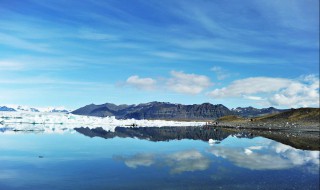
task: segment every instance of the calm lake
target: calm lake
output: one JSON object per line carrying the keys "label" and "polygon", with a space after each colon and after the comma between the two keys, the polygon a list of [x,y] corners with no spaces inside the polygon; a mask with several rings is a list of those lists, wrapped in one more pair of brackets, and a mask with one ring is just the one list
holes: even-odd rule
{"label": "calm lake", "polygon": [[[0,132],[0,190],[7,190],[21,189],[25,190],[68,189],[159,189],[319,189],[319,151],[310,151],[297,149],[263,137],[252,137],[241,134],[230,134],[219,131],[205,132],[201,129],[185,130],[181,132],[176,128],[171,129],[167,128],[119,130],[113,133],[100,130],[80,129],[58,133],[53,130],[49,133],[35,132],[15,132],[4,129]],[[208,143],[208,139],[212,139],[212,143]]]}

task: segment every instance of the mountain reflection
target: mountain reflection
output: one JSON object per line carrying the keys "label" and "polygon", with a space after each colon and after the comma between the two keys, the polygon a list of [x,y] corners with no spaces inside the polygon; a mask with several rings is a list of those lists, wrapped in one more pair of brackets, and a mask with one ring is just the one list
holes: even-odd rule
{"label": "mountain reflection", "polygon": [[151,141],[163,141],[176,140],[187,139],[208,141],[209,139],[213,139],[217,141],[221,141],[226,138],[231,134],[220,129],[213,129],[215,128],[208,129],[200,127],[160,127],[162,128],[154,127],[144,127],[134,128],[116,127],[114,132],[106,131],[101,128],[97,128],[93,129],[80,127],[82,128],[75,128],[76,131],[86,136],[91,137],[101,137],[107,139],[117,137],[127,138],[125,137],[143,139]]}
{"label": "mountain reflection", "polygon": [[[258,130],[236,129],[229,129],[218,127],[116,127],[111,131],[104,130],[102,127],[84,127],[52,124],[40,125],[25,124],[5,125],[0,125],[0,133],[5,134],[27,133],[38,134],[54,134],[79,133],[89,137],[99,137],[109,139],[117,137],[124,138],[134,138],[157,142],[158,141],[164,141],[188,139],[197,140],[208,141],[211,145],[220,143],[222,141],[230,135],[235,136],[238,138],[252,138],[260,136],[268,138],[302,150],[319,150],[319,133],[302,133],[295,131],[268,131]],[[245,152],[250,153],[249,149]],[[20,125],[17,129],[16,125]]]}

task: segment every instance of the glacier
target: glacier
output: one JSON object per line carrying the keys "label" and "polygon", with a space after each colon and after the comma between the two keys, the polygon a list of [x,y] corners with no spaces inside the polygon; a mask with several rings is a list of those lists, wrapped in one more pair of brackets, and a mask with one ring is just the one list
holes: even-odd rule
{"label": "glacier", "polygon": [[61,133],[67,131],[71,132],[74,128],[81,127],[95,128],[100,127],[107,131],[115,132],[114,131],[116,127],[170,127],[170,126],[174,127],[201,126],[205,125],[205,122],[187,121],[178,121],[156,120],[145,120],[127,119],[123,120],[121,119],[117,119],[113,116],[109,117],[100,117],[88,116],[76,115],[69,113],[62,113],[40,112],[8,112],[2,111],[0,114],[0,130],[5,131],[40,131],[48,133],[53,132],[57,133]]}

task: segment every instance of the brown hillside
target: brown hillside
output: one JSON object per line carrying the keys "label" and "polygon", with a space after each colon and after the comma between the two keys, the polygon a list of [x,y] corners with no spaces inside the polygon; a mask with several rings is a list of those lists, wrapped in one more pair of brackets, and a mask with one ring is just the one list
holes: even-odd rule
{"label": "brown hillside", "polygon": [[224,116],[219,118],[218,121],[221,122],[244,122],[247,120],[239,116],[233,115],[227,115],[229,116]]}
{"label": "brown hillside", "polygon": [[298,109],[292,109],[288,111],[276,114],[269,115],[261,117],[255,118],[256,121],[286,121],[295,122],[299,121],[304,122],[318,122],[319,124],[320,118],[320,109],[318,108],[300,108]]}

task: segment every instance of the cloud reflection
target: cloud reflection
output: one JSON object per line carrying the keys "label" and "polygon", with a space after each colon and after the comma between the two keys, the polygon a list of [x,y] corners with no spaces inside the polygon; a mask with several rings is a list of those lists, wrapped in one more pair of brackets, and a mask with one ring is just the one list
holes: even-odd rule
{"label": "cloud reflection", "polygon": [[128,167],[132,168],[136,168],[140,166],[151,166],[155,161],[155,155],[146,153],[140,153],[142,154],[137,154],[130,157],[116,156],[113,158],[116,160],[123,161]]}
{"label": "cloud reflection", "polygon": [[209,168],[210,163],[210,159],[206,157],[198,151],[196,150],[186,150],[188,151],[178,152],[167,156],[166,160],[166,164],[171,168],[171,173],[181,173],[189,171],[203,171]]}
{"label": "cloud reflection", "polygon": [[150,154],[142,153],[127,157],[121,156],[115,156],[114,159],[120,161],[124,161],[125,165],[131,168],[136,168],[140,166],[150,166],[156,164],[162,166],[166,166],[170,168],[170,173],[175,174],[183,173],[184,172],[203,171],[209,168],[210,163],[210,159],[206,157],[200,152],[196,150],[187,150],[185,151],[181,151],[170,154],[162,155]]}
{"label": "cloud reflection", "polygon": [[225,159],[230,161],[236,165],[240,167],[247,168],[253,170],[276,170],[292,168],[299,166],[308,165],[312,168],[316,168],[318,171],[319,165],[319,151],[305,151],[299,150],[283,144],[273,141],[268,145],[264,147],[244,147],[240,148],[222,147],[216,147],[209,149],[209,152],[218,157],[221,157]]}

